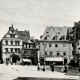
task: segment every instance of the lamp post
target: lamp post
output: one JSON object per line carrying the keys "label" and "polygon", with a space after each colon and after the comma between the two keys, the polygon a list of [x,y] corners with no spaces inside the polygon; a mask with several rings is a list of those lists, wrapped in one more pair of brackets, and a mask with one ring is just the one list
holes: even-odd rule
{"label": "lamp post", "polygon": [[44,49],[44,60],[43,71],[45,71],[45,61],[46,57],[45,56],[45,47],[46,43],[44,42],[43,41]]}

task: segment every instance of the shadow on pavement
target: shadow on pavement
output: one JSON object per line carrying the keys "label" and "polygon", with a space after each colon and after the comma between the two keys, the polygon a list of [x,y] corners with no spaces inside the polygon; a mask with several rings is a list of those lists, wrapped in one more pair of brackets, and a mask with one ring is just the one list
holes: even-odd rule
{"label": "shadow on pavement", "polygon": [[31,77],[19,77],[16,79],[12,79],[15,80],[77,80],[75,79],[64,79],[60,78],[62,79],[58,78],[43,78]]}

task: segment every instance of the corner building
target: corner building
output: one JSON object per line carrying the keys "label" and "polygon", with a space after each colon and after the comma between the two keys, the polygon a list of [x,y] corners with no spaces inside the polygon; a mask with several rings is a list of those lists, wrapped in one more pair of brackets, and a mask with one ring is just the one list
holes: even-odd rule
{"label": "corner building", "polygon": [[44,34],[41,36],[40,45],[40,57],[45,59],[46,64],[49,64],[51,62],[55,62],[57,64],[64,64],[69,63],[72,58],[73,58],[72,53],[73,50],[72,45],[72,35],[70,35],[70,33],[72,30],[72,28],[70,27],[54,27],[50,26],[52,27],[47,27],[45,30]]}
{"label": "corner building", "polygon": [[1,41],[2,43],[2,58],[4,62],[6,59],[11,60],[11,56],[14,54],[18,56],[20,58],[22,58],[22,47],[23,41],[27,40],[26,41],[29,39],[30,39],[29,32],[29,31],[24,30],[26,31],[18,31],[16,28],[16,31],[13,27],[13,24],[11,27],[10,26],[8,31],[4,36]]}

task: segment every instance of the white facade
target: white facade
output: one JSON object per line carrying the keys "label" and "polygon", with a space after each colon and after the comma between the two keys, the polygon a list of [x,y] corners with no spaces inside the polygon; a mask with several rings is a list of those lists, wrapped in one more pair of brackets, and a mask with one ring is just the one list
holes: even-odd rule
{"label": "white facade", "polygon": [[[67,58],[67,62],[69,63],[72,57],[72,50],[73,50],[72,46],[72,42],[67,41],[40,41],[40,57],[44,57],[44,55],[45,55],[46,59],[48,57],[54,57],[52,58],[57,57],[61,57],[64,58],[62,59]],[[45,42],[45,46],[43,43]],[[57,48],[56,46],[57,44]],[[52,46],[49,46],[50,45]],[[45,54],[44,54],[44,53],[45,53]]]}
{"label": "white facade", "polygon": [[20,57],[21,57],[22,45],[22,39],[20,39],[16,33],[16,29],[15,31],[13,27],[11,27],[11,28],[8,32],[8,34],[7,32],[5,36],[4,34],[4,36],[1,41],[2,41],[2,54],[3,62],[6,58],[10,58],[10,57],[13,53],[19,56]]}
{"label": "white facade", "polygon": [[[48,58],[49,57],[54,57],[52,58],[57,57],[62,57],[64,61],[65,58],[66,59],[68,64],[73,56],[72,55],[73,48],[72,46],[72,42],[68,40],[67,39],[67,33],[68,27],[54,27],[50,26],[52,27],[47,27],[44,33],[41,38],[40,43],[40,57],[44,57]],[[45,46],[44,44],[45,42]]]}

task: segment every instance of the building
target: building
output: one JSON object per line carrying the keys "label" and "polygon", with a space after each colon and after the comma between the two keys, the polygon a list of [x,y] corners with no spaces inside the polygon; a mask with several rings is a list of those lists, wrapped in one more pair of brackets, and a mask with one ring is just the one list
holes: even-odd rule
{"label": "building", "polygon": [[23,48],[22,46],[23,54],[23,58],[27,59],[25,58],[30,59],[31,59],[33,65],[36,65],[38,61],[38,57],[37,53],[38,49],[35,43],[36,42],[34,42],[30,40],[27,41],[29,42],[23,42]]}
{"label": "building", "polygon": [[53,26],[49,27],[46,28],[44,33],[41,37],[40,44],[40,57],[43,57],[48,65],[50,61],[51,62],[56,62],[56,64],[63,63],[65,64],[70,62],[71,58],[73,57],[72,54],[73,49],[72,46],[72,38],[71,34],[69,36],[70,31],[71,32],[72,28],[70,27],[51,27]]}
{"label": "building", "polygon": [[[6,60],[11,61],[9,60],[14,59],[12,57],[14,54],[18,56],[20,58],[22,58],[22,48],[23,42],[27,41],[26,42],[30,39],[30,36],[29,31],[24,30],[26,31],[18,31],[17,29],[15,30],[12,24],[11,28],[10,26],[8,31],[4,36],[1,41],[2,45],[2,58],[4,62]],[[13,61],[14,60],[12,60],[12,61]]]}
{"label": "building", "polygon": [[3,60],[2,59],[2,53],[1,44],[1,40],[0,42],[0,62],[1,64]]}
{"label": "building", "polygon": [[73,53],[74,59],[76,66],[79,66],[80,60],[80,20],[79,22],[75,22],[74,24],[73,31]]}

